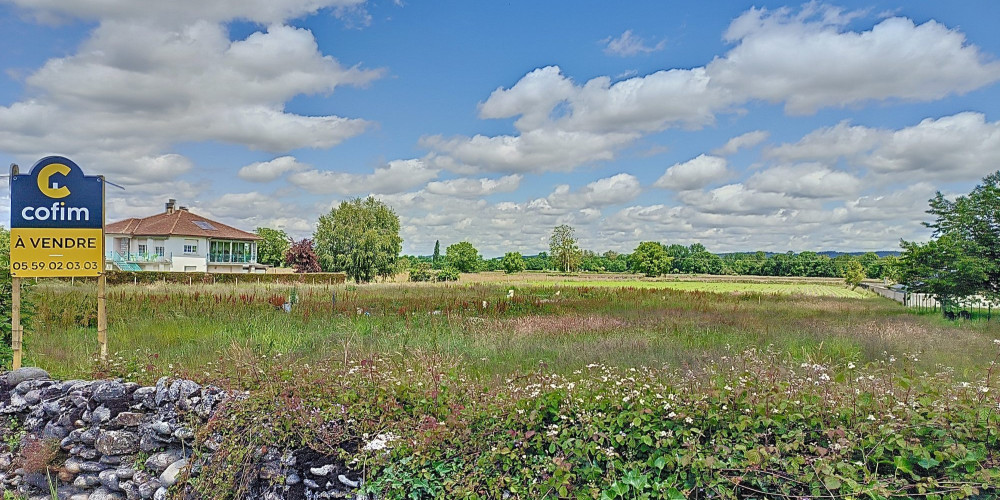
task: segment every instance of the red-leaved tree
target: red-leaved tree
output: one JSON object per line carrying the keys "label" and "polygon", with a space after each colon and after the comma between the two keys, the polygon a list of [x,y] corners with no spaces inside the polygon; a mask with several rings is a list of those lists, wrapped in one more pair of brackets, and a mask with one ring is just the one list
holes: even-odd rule
{"label": "red-leaved tree", "polygon": [[293,243],[286,252],[284,257],[286,264],[292,267],[296,273],[316,272],[320,272],[321,270],[318,260],[313,248],[313,244],[312,240],[307,238]]}

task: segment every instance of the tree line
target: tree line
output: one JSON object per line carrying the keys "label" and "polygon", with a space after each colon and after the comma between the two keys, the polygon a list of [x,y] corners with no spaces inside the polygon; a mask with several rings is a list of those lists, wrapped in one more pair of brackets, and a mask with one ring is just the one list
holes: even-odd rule
{"label": "tree line", "polygon": [[879,256],[875,253],[827,255],[811,251],[779,253],[755,252],[711,253],[700,243],[686,245],[649,241],[639,243],[631,253],[599,252],[580,248],[573,227],[563,224],[552,229],[548,251],[526,256],[515,250],[497,258],[485,259],[469,240],[447,244],[443,252],[438,239],[431,255],[400,255],[402,242],[398,215],[388,205],[371,197],[343,201],[320,218],[312,238],[293,242],[284,231],[267,228],[256,229],[263,239],[258,245],[258,261],[268,265],[294,267],[297,272],[345,272],[353,281],[366,282],[407,272],[414,281],[448,281],[457,279],[460,273],[487,271],[521,272],[526,270],[568,272],[632,272],[654,277],[669,274],[698,274],[844,278],[847,283],[855,286],[865,279],[885,279],[906,285],[909,291],[932,294],[945,304],[978,295],[996,300],[1000,292],[1000,171],[988,176],[970,193],[949,201],[939,192],[930,202],[929,212],[936,220],[925,225],[934,230],[928,243],[901,242],[902,253]]}

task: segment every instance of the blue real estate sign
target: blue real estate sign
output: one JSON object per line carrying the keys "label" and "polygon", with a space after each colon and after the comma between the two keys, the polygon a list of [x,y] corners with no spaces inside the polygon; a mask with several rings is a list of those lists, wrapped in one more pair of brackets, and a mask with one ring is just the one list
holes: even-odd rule
{"label": "blue real estate sign", "polygon": [[104,182],[102,176],[85,176],[77,164],[64,157],[52,156],[39,160],[27,174],[17,174],[10,177],[11,199],[11,274],[17,277],[50,277],[97,276],[103,271],[104,255]]}

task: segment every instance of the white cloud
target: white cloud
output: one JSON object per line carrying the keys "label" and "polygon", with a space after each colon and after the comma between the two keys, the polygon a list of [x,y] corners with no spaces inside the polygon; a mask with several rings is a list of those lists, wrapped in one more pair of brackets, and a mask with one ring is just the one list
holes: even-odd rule
{"label": "white cloud", "polygon": [[862,180],[846,172],[832,170],[821,165],[813,164],[799,164],[797,165],[780,165],[753,174],[746,182],[747,187],[761,192],[774,193],[784,193],[792,196],[812,198],[840,198],[857,194],[863,186]]}
{"label": "white cloud", "polygon": [[816,162],[831,166],[843,159],[858,167],[866,167],[883,182],[898,182],[904,180],[975,181],[995,170],[1000,161],[1000,122],[987,122],[983,113],[964,112],[954,115],[937,118],[928,118],[915,125],[896,130],[877,129],[861,126],[853,126],[846,122],[809,133],[796,143],[780,145],[765,152],[765,156],[782,160]]}
{"label": "white cloud", "polygon": [[201,20],[177,26],[164,26],[159,18],[126,20],[106,19],[99,24],[73,55],[49,60],[25,80],[32,97],[0,108],[0,149],[23,158],[32,158],[50,150],[76,158],[111,159],[101,166],[110,177],[125,178],[127,183],[163,180],[165,161],[174,165],[170,170],[175,176],[190,169],[190,162],[168,151],[174,143],[222,140],[256,149],[280,151],[306,147],[327,148],[363,132],[370,125],[368,121],[334,116],[303,116],[283,111],[286,102],[297,95],[327,93],[342,85],[362,86],[382,75],[382,71],[346,67],[320,52],[311,31],[277,24],[240,40],[230,41],[225,25]]}
{"label": "white cloud", "polygon": [[896,17],[883,20],[866,32],[843,32],[846,22],[860,13],[846,13],[834,8],[811,4],[795,16],[788,8],[770,12],[765,9],[751,9],[733,21],[725,36],[725,40],[737,44],[728,54],[711,62],[706,69],[716,84],[748,99],[761,99],[775,103],[784,103],[787,111],[793,114],[810,114],[823,107],[840,107],[872,100],[896,99],[914,101],[926,101],[967,92],[1000,79],[1000,63],[989,61],[976,46],[968,44],[963,34],[931,20],[918,26],[910,19]]}
{"label": "white cloud", "polygon": [[756,130],[732,138],[727,141],[725,145],[712,151],[712,155],[725,156],[729,156],[738,152],[739,150],[756,146],[769,138],[770,134],[768,131]]}
{"label": "white cloud", "polygon": [[700,189],[711,183],[726,180],[729,175],[726,159],[720,157],[701,154],[695,158],[683,163],[679,163],[669,167],[661,177],[654,183],[654,187],[679,191]]}
{"label": "white cloud", "polygon": [[447,156],[433,156],[435,165],[460,173],[498,172],[521,173],[548,171],[569,171],[584,163],[596,161],[613,159],[615,150],[633,141],[639,134],[600,134],[565,131],[554,129],[536,129],[517,136],[498,136],[492,137],[480,135],[447,139],[437,136],[422,138],[421,144]]}
{"label": "white cloud", "polygon": [[601,41],[606,44],[604,51],[606,54],[624,57],[632,56],[640,54],[645,54],[662,50],[666,45],[666,41],[662,40],[651,46],[647,45],[645,41],[640,37],[633,34],[632,30],[627,30],[618,37],[614,38],[610,37]]}
{"label": "white cloud", "polygon": [[385,165],[377,167],[372,174],[353,174],[345,172],[310,170],[293,173],[288,178],[289,182],[311,193],[318,194],[363,194],[367,193],[390,194],[399,193],[423,184],[438,176],[439,170],[428,166],[424,161],[417,159],[395,160]]}
{"label": "white cloud", "polygon": [[852,126],[848,121],[843,121],[832,127],[822,128],[811,132],[794,144],[785,144],[765,150],[765,156],[791,162],[804,161],[812,161],[830,163],[837,161],[840,157],[851,158],[856,158],[860,155],[869,151],[886,138],[888,132],[861,126]]}
{"label": "white cloud", "polygon": [[625,173],[621,173],[611,177],[599,179],[588,184],[575,192],[571,191],[568,185],[558,185],[546,199],[548,206],[557,210],[579,210],[587,208],[599,208],[628,202],[634,200],[641,192],[640,183],[635,176]]}
{"label": "white cloud", "polygon": [[498,179],[481,178],[477,179],[471,179],[465,178],[431,182],[424,188],[428,193],[466,198],[478,198],[498,193],[507,193],[515,191],[519,188],[522,176],[516,174],[502,177]]}
{"label": "white cloud", "polygon": [[309,166],[298,162],[294,156],[282,156],[266,162],[256,162],[245,166],[240,169],[237,174],[241,179],[252,182],[269,182],[277,179],[288,172],[298,172],[309,168]]}
{"label": "white cloud", "polygon": [[560,68],[554,65],[533,70],[524,76],[511,89],[498,88],[492,92],[487,100],[479,105],[480,118],[506,118],[521,115],[515,124],[520,131],[529,131],[545,125],[554,107],[561,102],[572,97],[577,91],[572,81],[561,74]]}
{"label": "white cloud", "polygon": [[772,193],[753,190],[741,184],[729,184],[706,192],[702,191],[683,191],[678,194],[679,199],[687,205],[703,213],[718,214],[738,214],[761,215],[772,214],[799,208],[819,208],[819,203],[808,199],[792,197],[782,193]]}
{"label": "white cloud", "polygon": [[928,118],[916,125],[893,132],[862,162],[874,172],[892,176],[905,175],[912,179],[931,179],[944,181],[977,180],[996,170],[1000,162],[1000,122],[986,122],[984,114],[967,112],[937,119]]}

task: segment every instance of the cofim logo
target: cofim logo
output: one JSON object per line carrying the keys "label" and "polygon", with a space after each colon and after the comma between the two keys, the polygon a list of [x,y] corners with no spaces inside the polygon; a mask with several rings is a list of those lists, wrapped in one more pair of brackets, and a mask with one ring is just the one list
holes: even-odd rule
{"label": "cofim logo", "polygon": [[79,166],[65,157],[51,156],[38,161],[26,175],[13,171],[10,178],[11,194],[11,241],[10,262],[12,275],[16,277],[47,277],[98,276],[105,266],[103,224],[104,220],[104,181],[102,177],[84,175]]}
{"label": "cofim logo", "polygon": [[[65,202],[58,201],[49,206],[27,206],[21,209],[21,217],[26,221],[90,221],[90,210],[85,207],[67,207]],[[66,185],[60,185],[53,177],[57,174],[64,179],[71,173],[71,167],[61,163],[52,163],[43,167],[37,175],[37,186],[40,192],[48,198],[57,199],[65,198],[72,193]]]}
{"label": "cofim logo", "polygon": [[22,218],[27,221],[37,220],[42,221],[90,221],[89,209],[85,207],[65,207],[65,202],[54,202],[51,207],[24,207],[21,212]]}

